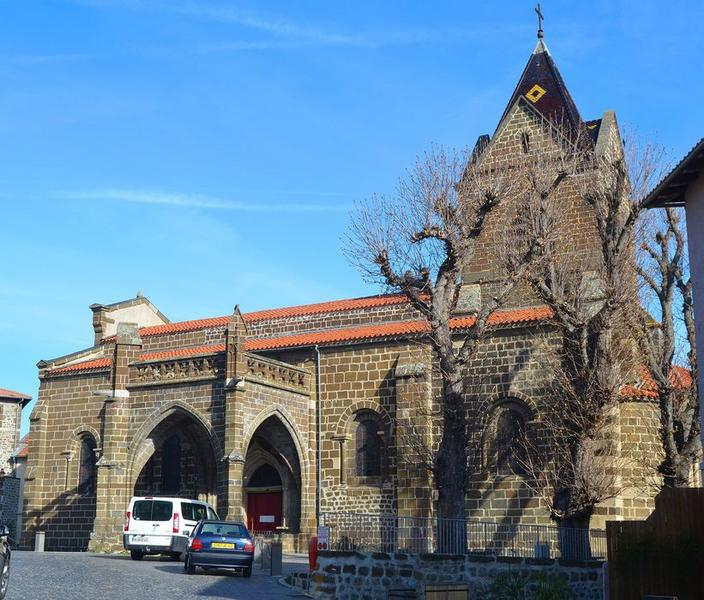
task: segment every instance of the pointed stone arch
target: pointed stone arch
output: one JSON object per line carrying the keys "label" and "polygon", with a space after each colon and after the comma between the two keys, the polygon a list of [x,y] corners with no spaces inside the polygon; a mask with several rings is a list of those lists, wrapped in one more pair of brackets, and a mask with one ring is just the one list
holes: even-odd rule
{"label": "pointed stone arch", "polygon": [[196,471],[193,477],[193,494],[214,504],[217,493],[218,479],[218,468],[223,455],[221,443],[217,434],[208,420],[198,411],[183,401],[175,400],[156,408],[135,433],[129,445],[130,457],[127,468],[128,476],[128,484],[133,490],[147,478],[152,486],[155,478],[144,471],[148,465],[153,471],[153,459],[166,460],[157,454],[167,440],[175,434],[187,442]]}
{"label": "pointed stone arch", "polygon": [[259,427],[271,417],[276,417],[286,429],[292,438],[296,447],[301,465],[301,470],[307,472],[309,464],[308,458],[305,449],[306,447],[295,424],[295,420],[285,408],[280,406],[266,408],[259,413],[248,427],[244,433],[242,449],[245,456],[251,442],[252,438]]}
{"label": "pointed stone arch", "polygon": [[[256,530],[262,525],[258,520],[257,503],[261,500],[268,502],[278,503],[278,510],[277,524],[285,525],[295,532],[300,531],[302,523],[306,521],[311,510],[308,499],[304,493],[308,486],[309,464],[306,446],[296,426],[295,421],[284,407],[276,406],[261,411],[251,422],[243,437],[242,447],[244,458],[242,489],[243,508],[246,512],[249,526]],[[264,465],[272,466],[279,474],[282,487],[275,489],[252,488],[248,483],[256,471]]]}

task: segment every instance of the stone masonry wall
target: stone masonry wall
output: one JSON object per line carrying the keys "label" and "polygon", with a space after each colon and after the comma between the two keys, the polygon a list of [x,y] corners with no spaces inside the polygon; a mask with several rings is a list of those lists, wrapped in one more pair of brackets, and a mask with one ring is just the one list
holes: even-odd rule
{"label": "stone masonry wall", "polygon": [[20,423],[22,406],[20,401],[0,401],[0,467],[6,473],[10,473],[12,469],[9,459],[13,452],[18,447],[20,436]]}
{"label": "stone masonry wall", "polygon": [[[223,357],[180,359],[178,377],[170,379],[154,378],[158,363],[136,361],[140,348],[132,358],[120,358],[116,365],[120,379],[110,370],[42,377],[38,402],[31,416],[31,437],[27,475],[23,544],[30,547],[36,530],[46,531],[46,550],[84,550],[92,538],[96,549],[117,549],[121,543],[119,533],[126,505],[144,468],[153,473],[143,475],[138,490],[147,476],[158,482],[162,457],[160,446],[173,432],[183,436],[181,471],[182,490],[213,502],[222,513],[245,509],[242,493],[233,494],[228,464],[243,460],[258,423],[270,417],[280,422],[285,435],[270,442],[280,449],[290,445],[290,456],[300,461],[295,504],[301,508],[297,525],[309,533],[314,526],[315,439],[308,439],[316,419],[310,403],[308,373],[254,357],[242,364],[251,366],[252,372],[241,372],[248,379],[237,398],[226,398]],[[98,477],[97,492],[78,493],[80,437],[89,434],[95,439]],[[232,447],[225,446],[227,418],[239,428]],[[120,395],[109,397],[113,384]],[[234,487],[245,485],[240,474]]]}
{"label": "stone masonry wall", "polygon": [[546,361],[549,360],[548,347],[555,339],[550,327],[541,326],[517,327],[490,333],[483,342],[475,358],[470,364],[467,389],[467,400],[472,422],[470,457],[472,477],[467,501],[468,517],[480,520],[530,524],[551,524],[548,513],[521,476],[496,472],[487,453],[493,434],[491,423],[496,410],[503,402],[512,401],[526,408],[526,430],[538,441],[541,434],[540,416],[545,386]]}
{"label": "stone masonry wall", "polygon": [[374,600],[387,597],[390,589],[414,590],[420,600],[425,598],[424,590],[426,585],[449,583],[463,583],[469,586],[470,598],[479,598],[496,574],[508,571],[518,572],[528,578],[543,573],[556,574],[567,579],[575,600],[602,600],[604,586],[602,563],[596,562],[578,563],[554,560],[508,559],[484,557],[426,554],[417,555],[401,553],[390,554],[382,553],[365,554],[354,552],[320,552],[315,571],[311,574],[309,590],[314,597],[323,600]]}
{"label": "stone masonry wall", "polygon": [[11,540],[18,540],[18,535],[17,527],[18,519],[18,515],[20,508],[21,481],[18,477],[6,476],[0,480],[0,524],[5,525],[9,528]]}
{"label": "stone masonry wall", "polygon": [[[353,347],[323,349],[321,360],[321,415],[323,435],[321,442],[321,512],[392,512],[396,510],[396,481],[398,442],[394,427],[396,416],[396,392],[395,369],[399,362],[423,362],[423,347],[418,344],[387,342]],[[353,451],[354,446],[353,421],[358,411],[372,411],[381,417],[384,430],[384,450],[382,456],[382,476],[373,482],[356,478]]]}
{"label": "stone masonry wall", "polygon": [[[522,139],[524,134],[529,135],[531,151],[549,152],[556,148],[556,140],[544,130],[539,117],[520,104],[515,106],[485,152],[483,159],[493,168],[507,168],[517,163],[517,158],[523,154]],[[500,245],[508,243],[504,235],[511,221],[510,202],[492,211],[477,242],[475,254],[469,266],[463,275],[463,283],[481,286],[481,297],[490,298],[498,288],[503,270]],[[598,242],[592,210],[579,196],[574,182],[568,179],[562,182],[555,193],[560,209],[558,224],[559,246],[572,253],[581,261],[588,261],[589,254],[593,252]],[[525,286],[518,286],[509,298],[505,306],[526,306],[537,302],[536,296]],[[580,268],[586,269],[585,262],[580,262]]]}
{"label": "stone masonry wall", "polygon": [[105,371],[68,377],[59,377],[41,382],[39,398],[30,418],[31,430],[29,457],[25,479],[24,510],[22,546],[32,546],[36,529],[46,531],[46,550],[81,550],[86,548],[95,516],[95,495],[78,493],[78,466],[77,445],[78,435],[86,431],[95,437],[98,447],[102,441],[102,422],[101,415],[104,399],[91,393],[95,390],[109,388],[110,372]]}

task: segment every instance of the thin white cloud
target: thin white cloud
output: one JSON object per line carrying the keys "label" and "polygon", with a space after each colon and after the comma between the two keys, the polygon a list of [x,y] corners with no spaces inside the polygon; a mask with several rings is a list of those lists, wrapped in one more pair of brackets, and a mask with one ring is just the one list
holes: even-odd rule
{"label": "thin white cloud", "polygon": [[103,189],[90,191],[72,192],[56,192],[56,196],[66,199],[108,201],[128,203],[214,210],[221,210],[256,213],[283,212],[305,213],[310,212],[343,212],[349,210],[350,206],[345,204],[328,204],[291,202],[270,204],[266,203],[226,200],[198,194],[181,194],[149,190],[117,189]]}
{"label": "thin white cloud", "polygon": [[272,36],[272,40],[238,41],[201,47],[200,51],[221,51],[245,49],[264,49],[328,45],[363,47],[375,47],[391,45],[436,44],[455,43],[478,39],[485,39],[488,35],[501,36],[523,31],[523,27],[517,24],[505,23],[500,26],[493,25],[489,28],[481,23],[466,27],[447,27],[423,29],[398,29],[386,28],[375,31],[345,31],[332,24],[319,24],[293,19],[269,12],[256,12],[227,4],[199,1],[200,2],[171,0],[167,2],[159,0],[146,1],[140,0],[73,0],[79,4],[95,9],[106,9],[169,13],[189,18],[211,21],[234,26]]}
{"label": "thin white cloud", "polygon": [[3,62],[21,65],[38,65],[82,61],[89,60],[95,57],[95,54],[83,53],[45,53],[43,54],[7,54],[1,57]]}

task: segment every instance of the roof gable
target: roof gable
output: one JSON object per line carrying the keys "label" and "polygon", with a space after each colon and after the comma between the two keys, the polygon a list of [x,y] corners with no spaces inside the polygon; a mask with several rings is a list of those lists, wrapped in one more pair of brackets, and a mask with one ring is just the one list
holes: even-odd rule
{"label": "roof gable", "polygon": [[568,127],[575,133],[580,131],[582,121],[576,106],[569,93],[563,79],[543,41],[539,39],[537,44],[502,115],[496,130],[498,132],[511,109],[518,102],[525,102],[554,125],[561,127]]}

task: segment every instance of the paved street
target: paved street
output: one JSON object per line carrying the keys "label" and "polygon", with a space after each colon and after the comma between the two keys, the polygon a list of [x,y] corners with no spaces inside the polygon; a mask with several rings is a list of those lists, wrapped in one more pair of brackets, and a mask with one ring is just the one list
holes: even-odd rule
{"label": "paved street", "polygon": [[[304,598],[302,594],[280,584],[256,565],[251,578],[247,579],[222,571],[204,573],[200,569],[196,575],[188,576],[183,572],[182,563],[156,557],[148,557],[138,563],[126,557],[77,553],[38,553],[13,551],[11,580],[7,600],[128,600],[148,597],[152,600],[210,599],[219,600]],[[294,567],[289,558],[288,570],[305,568],[302,559],[298,558]]]}

